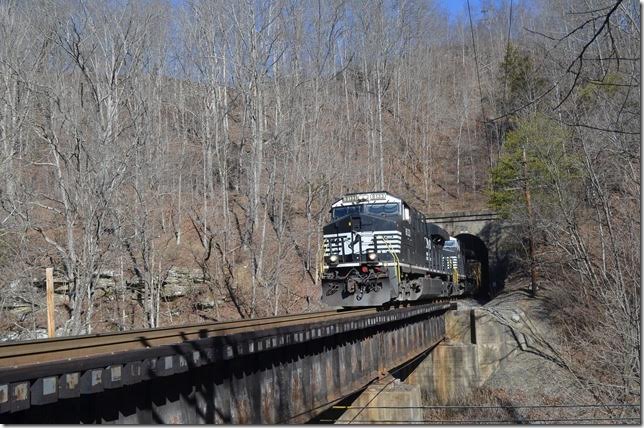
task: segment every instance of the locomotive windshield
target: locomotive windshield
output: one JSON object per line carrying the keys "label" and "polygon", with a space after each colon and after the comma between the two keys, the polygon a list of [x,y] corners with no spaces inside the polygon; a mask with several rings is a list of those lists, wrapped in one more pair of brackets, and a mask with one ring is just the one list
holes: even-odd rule
{"label": "locomotive windshield", "polygon": [[375,204],[365,205],[366,213],[374,215],[389,216],[394,216],[399,214],[399,205],[396,203],[386,203],[382,204]]}
{"label": "locomotive windshield", "polygon": [[334,221],[348,215],[355,215],[364,213],[366,214],[390,217],[399,215],[399,204],[395,203],[384,203],[380,204],[365,204],[336,207],[332,209],[332,217]]}
{"label": "locomotive windshield", "polygon": [[454,250],[458,250],[459,248],[458,241],[455,239],[449,239],[451,240],[446,240],[444,244],[444,248],[447,249]]}
{"label": "locomotive windshield", "polygon": [[362,210],[362,205],[352,205],[350,206],[346,206],[333,208],[332,213],[333,220],[339,219],[348,215],[359,214]]}

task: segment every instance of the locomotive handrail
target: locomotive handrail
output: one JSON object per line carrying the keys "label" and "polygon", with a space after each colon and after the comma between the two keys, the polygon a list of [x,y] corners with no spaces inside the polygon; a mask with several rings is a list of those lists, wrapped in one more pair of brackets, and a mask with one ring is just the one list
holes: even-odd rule
{"label": "locomotive handrail", "polygon": [[395,252],[394,252],[392,247],[384,235],[378,235],[383,239],[389,250],[389,252],[394,260],[395,264],[396,272],[396,276],[399,284],[401,279],[399,259]]}
{"label": "locomotive handrail", "polygon": [[[323,237],[322,240],[322,248],[319,267],[318,272],[318,280],[322,280],[324,273],[324,259],[326,252],[326,241]],[[331,252],[330,249],[329,252]]]}

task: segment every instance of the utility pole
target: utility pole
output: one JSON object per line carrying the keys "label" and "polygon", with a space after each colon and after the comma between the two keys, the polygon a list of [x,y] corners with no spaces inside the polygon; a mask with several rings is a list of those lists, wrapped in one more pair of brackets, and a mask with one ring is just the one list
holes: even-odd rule
{"label": "utility pole", "polygon": [[53,272],[53,268],[49,267],[51,268],[46,268],[46,291],[47,313],[47,323],[48,337],[55,337],[55,322],[54,291]]}
{"label": "utility pole", "polygon": [[523,179],[524,193],[525,200],[528,216],[528,224],[529,226],[528,237],[530,265],[531,287],[532,296],[536,298],[537,288],[537,278],[535,258],[534,231],[534,222],[530,191],[528,181],[527,157],[525,144],[524,143],[522,154]]}

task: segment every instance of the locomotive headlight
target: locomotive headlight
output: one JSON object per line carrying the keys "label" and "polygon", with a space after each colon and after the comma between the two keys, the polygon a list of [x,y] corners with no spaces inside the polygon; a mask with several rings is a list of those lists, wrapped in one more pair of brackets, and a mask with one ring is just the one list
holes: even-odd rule
{"label": "locomotive headlight", "polygon": [[367,253],[367,259],[370,261],[375,261],[377,258],[377,253],[376,255],[375,251],[371,251]]}
{"label": "locomotive headlight", "polygon": [[335,254],[331,255],[330,254],[328,261],[329,261],[329,265],[334,265],[338,264],[339,260],[339,256]]}

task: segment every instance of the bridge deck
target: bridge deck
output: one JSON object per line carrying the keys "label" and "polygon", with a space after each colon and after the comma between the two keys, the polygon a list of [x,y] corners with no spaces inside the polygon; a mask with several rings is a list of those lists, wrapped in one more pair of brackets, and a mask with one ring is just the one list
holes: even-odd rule
{"label": "bridge deck", "polygon": [[386,371],[407,361],[439,342],[444,334],[443,314],[452,306],[448,303],[433,303],[380,312],[374,308],[349,311],[331,311],[293,316],[84,337],[62,338],[0,346],[0,423],[21,422],[73,423],[84,422],[153,423],[258,423],[301,422],[308,420],[338,400],[362,388]]}

